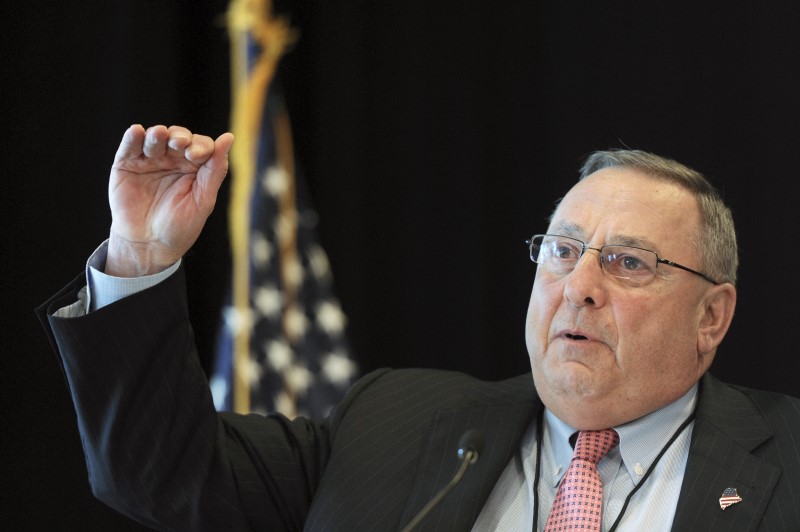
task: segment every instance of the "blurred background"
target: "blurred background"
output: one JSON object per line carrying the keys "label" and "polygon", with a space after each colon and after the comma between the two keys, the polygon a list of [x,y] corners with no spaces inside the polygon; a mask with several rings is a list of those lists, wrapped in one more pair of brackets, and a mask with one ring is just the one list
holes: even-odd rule
{"label": "blurred background", "polygon": [[[798,395],[797,309],[800,292],[796,269],[800,74],[800,4],[793,2],[516,2],[354,0],[277,2],[274,9],[288,17],[300,37],[278,66],[292,123],[295,152],[318,222],[316,232],[330,259],[335,289],[348,319],[347,335],[361,372],[381,366],[454,368],[492,380],[529,371],[522,329],[534,271],[522,241],[544,228],[555,201],[574,183],[582,158],[593,149],[635,147],[671,157],[702,171],[723,191],[738,224],[741,256],[738,312],[711,372],[730,382]],[[3,160],[4,291],[12,296],[3,309],[4,464],[3,489],[4,521],[19,530],[140,530],[90,496],[74,412],[58,362],[32,310],[82,271],[87,257],[108,234],[107,178],[120,136],[130,124],[180,124],[214,137],[228,129],[231,98],[229,40],[224,26],[225,0],[84,2],[18,3],[6,17]],[[226,211],[230,183],[227,179],[207,228],[186,260],[191,310],[203,366],[210,368],[230,262]]]}

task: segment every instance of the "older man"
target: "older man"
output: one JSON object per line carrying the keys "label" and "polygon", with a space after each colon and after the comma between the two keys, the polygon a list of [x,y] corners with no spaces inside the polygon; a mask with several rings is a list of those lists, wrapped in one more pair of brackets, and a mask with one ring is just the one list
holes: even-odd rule
{"label": "older man", "polygon": [[732,319],[736,300],[736,240],[730,213],[703,176],[673,161],[637,151],[600,152],[587,159],[582,178],[560,202],[547,229],[529,240],[531,258],[538,264],[525,331],[533,374],[490,384],[459,373],[425,370],[379,370],[362,378],[326,421],[216,414],[193,344],[180,259],[200,233],[227,170],[228,133],[214,140],[179,127],[134,127],[126,131],[112,169],[109,192],[113,221],[109,238],[90,259],[88,270],[39,309],[61,356],[76,408],[94,494],[116,509],[148,525],[171,530],[395,530],[413,521],[459,467],[453,455],[459,438],[469,428],[481,430],[487,443],[466,478],[417,524],[420,530],[799,530],[800,401],[791,397],[724,385],[706,373]]}

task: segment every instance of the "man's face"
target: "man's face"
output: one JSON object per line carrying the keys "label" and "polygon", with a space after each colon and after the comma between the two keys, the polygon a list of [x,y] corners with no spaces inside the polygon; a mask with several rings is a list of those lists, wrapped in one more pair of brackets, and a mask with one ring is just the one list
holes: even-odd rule
{"label": "man's face", "polygon": [[[569,274],[557,274],[538,266],[527,316],[526,339],[535,385],[544,404],[563,420],[579,429],[602,429],[635,419],[677,400],[701,377],[712,361],[714,352],[699,353],[697,332],[703,319],[707,291],[714,286],[700,277],[679,269],[659,264],[653,281],[643,286],[634,286],[603,272],[597,251],[587,250]],[[659,257],[699,270],[698,254],[692,243],[699,230],[700,216],[696,200],[684,189],[629,169],[602,169],[576,184],[559,204],[547,233],[574,237],[597,249],[606,244],[631,244],[655,251]]]}

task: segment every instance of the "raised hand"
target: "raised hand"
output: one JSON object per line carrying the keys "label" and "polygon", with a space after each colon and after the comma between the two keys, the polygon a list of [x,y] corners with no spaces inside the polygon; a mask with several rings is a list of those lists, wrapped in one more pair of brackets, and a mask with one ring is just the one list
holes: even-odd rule
{"label": "raised hand", "polygon": [[109,184],[109,201],[112,219],[105,273],[122,277],[132,277],[152,274],[164,270],[184,255],[195,242],[214,206],[219,188],[227,173],[228,165],[227,155],[233,140],[233,134],[224,133],[215,140],[206,136],[194,134],[184,127],[159,125],[145,129],[139,124],[130,127],[123,136],[112,167]]}

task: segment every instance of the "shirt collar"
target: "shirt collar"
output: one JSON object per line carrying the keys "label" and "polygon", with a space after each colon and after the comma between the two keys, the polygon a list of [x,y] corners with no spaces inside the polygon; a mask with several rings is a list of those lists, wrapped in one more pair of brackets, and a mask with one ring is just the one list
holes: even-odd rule
{"label": "shirt collar", "polygon": [[565,423],[552,413],[549,409],[545,409],[544,432],[544,439],[542,440],[547,442],[552,456],[552,463],[555,466],[553,471],[546,472],[548,476],[544,476],[553,486],[557,485],[563,475],[566,471],[572,458],[573,450],[569,440],[572,434],[577,430]]}
{"label": "shirt collar", "polygon": [[686,394],[674,402],[658,410],[633,421],[614,428],[620,436],[619,449],[625,466],[634,482],[638,483],[642,476],[651,466],[656,457],[674,434],[695,409],[698,387],[696,383]]}
{"label": "shirt collar", "polygon": [[[634,483],[638,483],[669,439],[694,410],[696,402],[698,386],[696,383],[686,394],[671,404],[635,420],[613,428],[617,431],[620,437],[618,449],[625,467]],[[556,417],[549,409],[545,409],[544,420],[544,437],[550,448],[555,469],[543,477],[554,485],[558,483],[568,467],[572,457],[573,449],[569,439],[577,430]]]}

